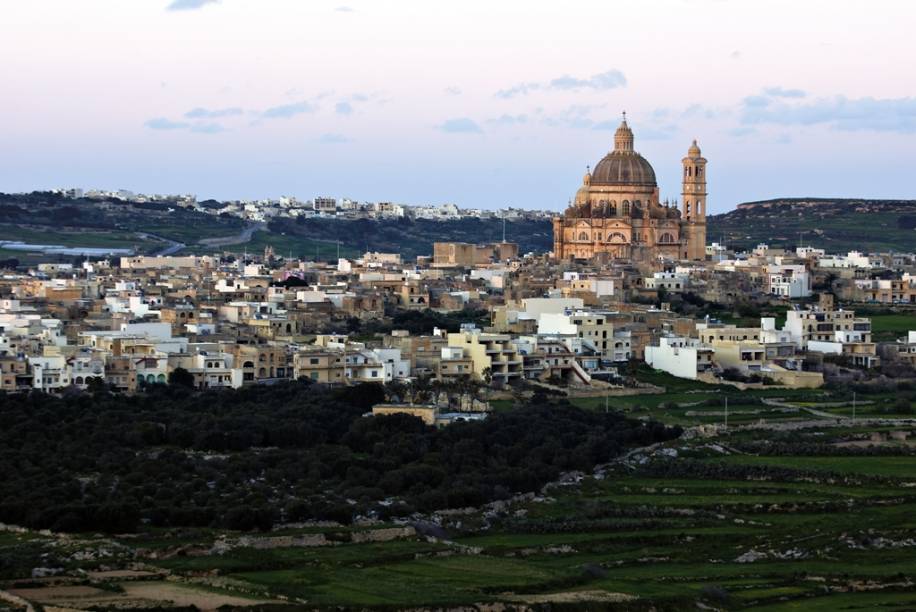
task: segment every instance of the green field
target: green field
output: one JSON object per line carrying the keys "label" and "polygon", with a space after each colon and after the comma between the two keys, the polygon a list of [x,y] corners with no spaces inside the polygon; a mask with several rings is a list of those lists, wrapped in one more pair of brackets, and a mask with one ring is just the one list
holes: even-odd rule
{"label": "green field", "polygon": [[883,314],[867,315],[872,321],[873,342],[884,342],[893,341],[906,336],[908,331],[912,330],[916,331],[916,311],[909,314]]}
{"label": "green field", "polygon": [[[238,254],[246,253],[261,255],[267,246],[271,246],[276,256],[285,258],[290,256],[306,260],[315,260],[316,254],[319,261],[336,261],[338,253],[338,243],[292,235],[288,235],[265,231],[256,231],[250,241],[233,245],[217,246],[192,245],[185,252],[208,254],[216,252],[226,252]],[[361,256],[364,251],[341,244],[339,251],[340,257],[353,259]]]}
{"label": "green field", "polygon": [[[723,398],[729,397],[729,431],[714,436],[676,439],[651,450],[642,449],[591,474],[564,480],[532,497],[519,498],[495,509],[478,508],[420,518],[422,524],[436,523],[437,538],[410,536],[385,542],[351,543],[352,534],[402,523],[349,526],[305,525],[250,537],[324,533],[332,545],[312,547],[236,548],[219,553],[206,553],[223,535],[231,539],[246,535],[212,529],[149,529],[138,536],[118,536],[103,542],[94,534],[62,542],[48,536],[0,533],[0,582],[29,576],[32,567],[52,565],[74,572],[143,561],[186,581],[213,574],[247,592],[319,609],[469,606],[490,602],[535,604],[556,600],[558,608],[655,611],[695,609],[742,610],[907,610],[916,603],[916,449],[894,440],[864,449],[875,434],[904,431],[914,438],[916,426],[895,421],[871,426],[809,412],[846,416],[847,406],[829,407],[830,403],[850,401],[850,391],[758,388],[750,391],[680,379],[642,367],[634,373],[639,380],[665,388],[663,393],[610,398],[611,409],[682,425],[722,421]],[[912,397],[912,391],[859,394],[858,414],[864,416]],[[114,557],[89,558],[73,555],[82,548],[118,550]],[[768,397],[793,402],[799,410],[782,411],[759,402]],[[586,409],[604,410],[604,397],[571,400]],[[775,429],[740,429],[741,424],[762,421]],[[805,429],[778,430],[794,420],[807,422]],[[512,411],[511,400],[496,406]],[[636,599],[614,604],[622,596]]]}
{"label": "green field", "polygon": [[821,457],[809,457],[791,456],[777,457],[742,455],[736,455],[726,458],[725,462],[742,465],[772,465],[790,468],[815,470],[832,472],[842,474],[859,474],[869,476],[883,476],[916,481],[916,455],[907,456]]}

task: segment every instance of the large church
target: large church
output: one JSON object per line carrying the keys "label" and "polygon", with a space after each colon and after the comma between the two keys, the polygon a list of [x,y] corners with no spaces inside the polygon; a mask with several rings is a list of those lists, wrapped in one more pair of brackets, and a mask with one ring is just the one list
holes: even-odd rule
{"label": "large church", "polygon": [[554,256],[559,259],[588,259],[604,253],[606,257],[645,261],[658,258],[701,260],[705,258],[706,226],[706,161],[694,139],[683,161],[681,208],[661,201],[654,171],[650,163],[634,150],[634,137],[625,117],[614,136],[614,148],[583,179],[583,183],[563,215],[553,219],[554,241]]}

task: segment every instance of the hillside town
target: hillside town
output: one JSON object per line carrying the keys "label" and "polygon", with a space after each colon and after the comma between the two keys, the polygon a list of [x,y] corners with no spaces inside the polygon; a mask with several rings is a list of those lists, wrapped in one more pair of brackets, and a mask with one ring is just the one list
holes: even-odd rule
{"label": "hillside town", "polygon": [[736,253],[718,244],[709,245],[702,261],[558,260],[547,255],[520,255],[514,242],[493,244],[435,243],[434,255],[406,262],[396,253],[368,252],[356,260],[339,258],[337,264],[283,259],[267,248],[261,256],[136,256],[71,263],[46,263],[0,277],[0,389],[9,392],[41,391],[58,394],[103,385],[126,394],[175,380],[178,371],[196,388],[239,387],[299,378],[326,385],[436,381],[456,388],[463,380],[494,393],[542,390],[558,394],[632,392],[628,369],[643,363],[681,378],[748,386],[820,387],[829,377],[866,377],[891,364],[911,371],[916,364],[916,324],[899,337],[876,343],[869,317],[858,315],[855,308],[916,304],[916,255],[833,255],[807,247],[791,252],[760,245],[751,252]]}
{"label": "hillside town", "polygon": [[268,222],[275,219],[324,218],[345,220],[368,219],[399,219],[403,218],[448,221],[468,218],[517,220],[522,219],[550,219],[554,213],[544,210],[533,210],[510,207],[497,210],[481,208],[460,208],[453,203],[412,205],[387,201],[371,202],[342,197],[317,196],[311,199],[300,200],[293,196],[219,202],[215,200],[198,201],[197,196],[191,194],[173,195],[136,193],[130,190],[107,190],[72,188],[58,188],[50,192],[74,200],[118,201],[143,204],[148,203],[165,204],[215,216],[224,215],[256,223]]}

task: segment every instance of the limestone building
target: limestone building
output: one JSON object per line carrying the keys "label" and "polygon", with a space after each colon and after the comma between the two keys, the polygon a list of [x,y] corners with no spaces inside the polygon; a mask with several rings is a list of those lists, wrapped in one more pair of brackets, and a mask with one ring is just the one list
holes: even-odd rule
{"label": "limestone building", "polygon": [[695,139],[683,161],[681,208],[661,201],[654,170],[648,161],[634,150],[634,135],[624,118],[614,136],[614,149],[598,162],[593,171],[587,172],[574,200],[562,215],[553,219],[554,241],[554,256],[559,259],[588,259],[600,254],[610,257],[644,261],[662,256],[673,259],[701,260],[705,258],[706,226],[706,162]]}

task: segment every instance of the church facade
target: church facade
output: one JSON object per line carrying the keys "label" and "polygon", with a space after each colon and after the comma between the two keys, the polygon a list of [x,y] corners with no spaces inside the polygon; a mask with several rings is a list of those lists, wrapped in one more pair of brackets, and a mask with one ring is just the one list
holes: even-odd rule
{"label": "church facade", "polygon": [[614,149],[601,159],[592,171],[586,173],[574,199],[563,214],[553,219],[554,255],[557,259],[589,259],[598,255],[640,261],[658,258],[701,260],[705,258],[706,236],[706,161],[694,139],[683,162],[681,206],[661,201],[654,170],[647,160],[634,150],[634,134],[624,119],[614,136]]}

